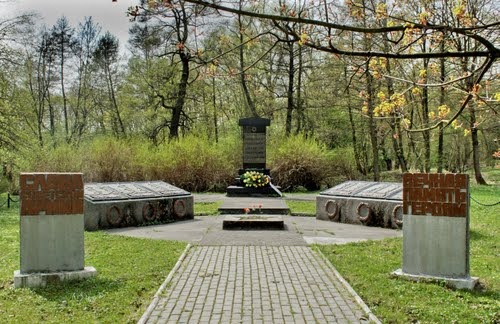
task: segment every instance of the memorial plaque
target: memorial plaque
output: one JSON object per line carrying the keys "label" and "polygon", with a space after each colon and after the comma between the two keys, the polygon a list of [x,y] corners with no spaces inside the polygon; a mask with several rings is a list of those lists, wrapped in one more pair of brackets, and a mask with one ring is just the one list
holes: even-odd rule
{"label": "memorial plaque", "polygon": [[186,191],[171,185],[162,181],[153,181],[149,182],[137,182],[115,183],[91,183],[85,184],[85,199],[91,201],[102,201],[123,200],[147,198],[155,198],[181,196],[186,195],[190,195],[190,193]]}
{"label": "memorial plaque", "polygon": [[434,278],[442,280],[455,287],[472,289],[477,281],[469,276],[469,182],[468,175],[462,174],[444,174],[408,173],[403,175],[403,217],[404,221],[403,236],[403,267],[395,273],[411,279],[428,278]]}
{"label": "memorial plaque", "polygon": [[15,287],[32,287],[43,286],[50,282],[87,278],[95,275],[96,271],[91,267],[84,268],[84,187],[81,173],[20,173],[20,198],[21,202],[20,215],[20,270],[15,272]]}
{"label": "memorial plaque", "polygon": [[239,120],[239,124],[242,128],[243,146],[243,168],[238,171],[239,176],[236,179],[235,185],[227,187],[227,195],[230,197],[243,197],[258,196],[281,197],[282,195],[279,189],[271,183],[263,187],[253,188],[247,187],[240,177],[248,171],[256,171],[264,174],[270,176],[270,170],[266,168],[266,129],[270,124],[270,120],[265,118],[253,117],[251,118],[244,118]]}
{"label": "memorial plaque", "polygon": [[454,217],[466,217],[468,213],[468,176],[464,174],[414,174],[408,173],[403,175],[404,192],[403,193],[403,208],[404,214],[411,215],[443,216]]}
{"label": "memorial plaque", "polygon": [[104,228],[132,226],[149,222],[165,222],[186,219],[192,219],[194,216],[193,203],[193,196],[188,192],[162,181],[153,181],[149,182],[100,183],[91,183],[85,184],[85,230],[95,230]]}
{"label": "memorial plaque", "polygon": [[49,173],[21,173],[20,178],[20,189],[21,205],[20,212],[21,216],[52,215],[83,214],[83,183],[81,174]]}
{"label": "memorial plaque", "polygon": [[266,133],[256,133],[248,132],[244,131],[243,138],[243,164],[266,164]]}
{"label": "memorial plaque", "polygon": [[317,219],[347,223],[398,228],[401,226],[402,222],[401,210],[402,206],[402,197],[403,187],[401,183],[381,182],[353,181],[348,181],[322,192],[317,196],[316,211],[316,217]]}
{"label": "memorial plaque", "polygon": [[320,193],[321,195],[334,196],[346,196],[356,198],[377,198],[384,199],[401,201],[403,188],[401,183],[379,182],[355,181],[348,181]]}
{"label": "memorial plaque", "polygon": [[266,127],[270,125],[270,120],[262,118],[246,118],[244,119],[240,119],[239,124],[242,128],[243,132],[243,169],[266,169]]}

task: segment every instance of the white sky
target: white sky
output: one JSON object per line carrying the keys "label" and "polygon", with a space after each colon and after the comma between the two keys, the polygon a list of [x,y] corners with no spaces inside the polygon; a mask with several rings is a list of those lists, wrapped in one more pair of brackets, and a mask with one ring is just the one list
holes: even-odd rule
{"label": "white sky", "polygon": [[128,37],[128,29],[131,24],[126,16],[126,11],[129,6],[138,4],[140,0],[118,0],[118,2],[113,2],[110,0],[0,0],[0,20],[20,14],[24,12],[36,12],[40,14],[42,20],[49,28],[54,25],[57,19],[63,15],[67,17],[72,27],[76,28],[81,21],[82,23],[85,16],[90,16],[102,27],[102,33],[109,31],[120,39],[120,46],[124,50]]}

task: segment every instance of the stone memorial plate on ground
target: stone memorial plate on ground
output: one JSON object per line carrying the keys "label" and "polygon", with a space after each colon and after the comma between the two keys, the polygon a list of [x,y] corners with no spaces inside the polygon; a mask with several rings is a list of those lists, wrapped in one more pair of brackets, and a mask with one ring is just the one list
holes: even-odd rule
{"label": "stone memorial plate on ground", "polygon": [[223,223],[223,229],[226,230],[285,230],[283,216],[273,215],[232,215],[230,216],[225,216]]}
{"label": "stone memorial plate on ground", "polygon": [[285,215],[289,214],[289,208],[285,201],[280,199],[266,198],[256,198],[243,197],[239,198],[234,198],[226,199],[221,205],[218,210],[222,214],[244,214],[246,209],[248,213],[253,214],[281,215]]}
{"label": "stone memorial plate on ground", "polygon": [[403,188],[402,183],[382,182],[352,181],[348,181],[322,192],[317,196],[316,213],[317,219],[347,223],[386,227],[399,228],[402,224],[402,196]]}
{"label": "stone memorial plate on ground", "polygon": [[167,183],[162,181],[152,181],[150,182],[129,182],[107,183],[89,183],[85,184],[85,199],[90,201],[125,200],[130,199],[155,198],[179,196],[190,195],[190,193]]}
{"label": "stone memorial plate on ground", "polygon": [[85,184],[85,229],[90,230],[137,225],[147,223],[169,222],[179,220],[192,219],[194,215],[193,204],[193,196],[188,192],[162,181],[152,181],[149,182],[92,183]]}

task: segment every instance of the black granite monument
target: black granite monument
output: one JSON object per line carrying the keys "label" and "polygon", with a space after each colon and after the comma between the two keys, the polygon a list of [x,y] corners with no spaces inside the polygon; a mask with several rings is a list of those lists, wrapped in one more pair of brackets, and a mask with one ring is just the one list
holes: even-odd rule
{"label": "black granite monument", "polygon": [[270,120],[265,118],[254,117],[250,118],[244,118],[239,120],[239,124],[242,128],[243,140],[243,167],[238,171],[239,176],[236,180],[236,184],[227,188],[227,195],[231,197],[260,196],[277,196],[281,197],[282,195],[278,188],[277,188],[270,183],[268,186],[256,188],[252,187],[245,187],[240,178],[246,171],[256,171],[268,175],[270,174],[269,169],[266,168],[266,127],[270,126]]}

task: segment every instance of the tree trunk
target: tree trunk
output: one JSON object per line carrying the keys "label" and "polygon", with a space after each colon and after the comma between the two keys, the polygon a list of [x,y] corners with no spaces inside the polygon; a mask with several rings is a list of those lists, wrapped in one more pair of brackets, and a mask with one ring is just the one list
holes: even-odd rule
{"label": "tree trunk", "polygon": [[126,135],[126,133],[124,125],[122,120],[117,102],[115,93],[114,88],[114,86],[110,69],[110,63],[106,62],[105,70],[106,76],[108,80],[109,92],[110,98],[113,105],[118,123],[120,128],[120,132],[124,135]]}
{"label": "tree trunk", "polygon": [[[430,157],[431,153],[430,140],[430,130],[423,131],[424,149],[424,169],[426,173],[429,173],[431,169],[431,161]],[[426,128],[429,124],[429,108],[428,87],[426,86],[423,87],[421,103],[422,107],[422,120]],[[428,72],[429,59],[424,59],[424,64],[423,66],[425,71],[425,75],[423,79],[425,84],[427,84],[428,78],[427,74]],[[424,46],[424,53],[425,51],[425,44]]]}
{"label": "tree trunk", "polygon": [[[379,164],[378,149],[379,151],[377,136],[377,127],[376,122],[374,116],[374,90],[373,77],[370,72],[370,64],[371,59],[368,59],[365,64],[366,83],[367,97],[368,95],[367,104],[368,104],[367,111],[369,119],[369,136],[372,150],[373,176],[374,181],[379,181],[380,177],[379,170]],[[363,49],[366,51],[370,49],[372,45],[370,40],[365,33],[364,38]],[[367,28],[366,13],[367,12],[363,12],[363,26]],[[364,0],[362,2],[363,11],[367,10],[366,9],[366,1]]]}
{"label": "tree trunk", "polygon": [[68,121],[67,104],[67,100],[65,92],[64,79],[64,61],[65,63],[64,56],[64,39],[61,43],[61,59],[60,68],[61,88],[61,92],[63,100],[63,111],[64,119],[65,131],[65,135],[67,142],[69,139],[69,128]]}
{"label": "tree trunk", "polygon": [[294,76],[295,72],[294,65],[294,49],[293,42],[289,42],[288,44],[289,60],[288,79],[287,102],[286,124],[285,127],[285,134],[287,137],[290,136],[292,128],[292,120],[294,105]]}
{"label": "tree trunk", "polygon": [[479,149],[478,130],[476,124],[476,118],[475,114],[474,103],[471,103],[469,111],[470,113],[470,121],[471,137],[472,143],[473,165],[476,183],[480,185],[488,185],[482,175],[480,168],[480,154]]}
{"label": "tree trunk", "polygon": [[180,119],[184,106],[189,76],[189,54],[184,53],[181,48],[179,55],[181,60],[182,66],[182,70],[181,79],[178,85],[178,91],[177,96],[172,113],[170,127],[169,140],[178,138],[179,134],[180,123]]}
{"label": "tree trunk", "polygon": [[373,181],[379,181],[380,177],[379,166],[379,158],[378,154],[379,146],[378,148],[377,129],[376,122],[374,118],[374,109],[373,100],[374,94],[373,83],[373,79],[369,71],[369,60],[365,65],[367,73],[366,74],[366,83],[368,99],[368,106],[369,128],[369,135],[372,148],[373,175]]}
{"label": "tree trunk", "polygon": [[[239,50],[240,66],[240,78],[243,90],[251,115],[255,117],[258,117],[254,101],[252,100],[246,81],[246,75],[245,71],[243,42],[244,42],[242,21],[241,20],[241,15],[238,15],[239,38],[240,42]],[[241,0],[240,2],[240,10],[241,8]]]}
{"label": "tree trunk", "polygon": [[[437,163],[437,173],[443,173],[443,166],[444,160],[443,161],[444,138],[444,128],[443,130],[444,125],[440,124],[438,132],[438,140]],[[440,80],[443,84],[446,78],[445,61],[443,57],[440,61]],[[441,85],[440,90],[440,96],[439,103],[440,101],[440,106],[445,105],[446,101],[446,96],[445,87]],[[441,50],[444,50],[444,41],[441,45]]]}
{"label": "tree trunk", "polygon": [[[349,85],[346,89],[347,99],[347,104],[350,124],[351,128],[351,132],[353,147],[354,154],[355,158],[356,166],[357,169],[361,174],[366,175],[366,171],[363,167],[361,161],[361,157],[358,144],[356,132],[356,127],[353,116],[352,110],[352,106],[350,93],[350,89]],[[344,71],[344,75],[346,82],[347,80],[347,67],[345,67]]]}
{"label": "tree trunk", "polygon": [[302,77],[303,67],[302,48],[303,47],[299,46],[298,53],[298,75],[297,86],[296,90],[297,94],[296,108],[297,114],[296,134],[299,134],[301,131],[305,122],[305,115],[303,110],[304,108],[302,101]]}
{"label": "tree trunk", "polygon": [[216,94],[215,77],[212,77],[212,89],[213,97],[212,95],[213,105],[213,118],[215,142],[218,143],[219,138],[218,137],[218,118],[217,113]]}

